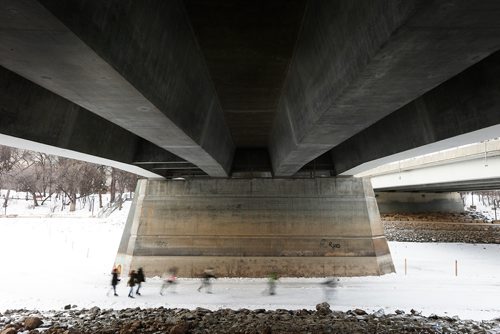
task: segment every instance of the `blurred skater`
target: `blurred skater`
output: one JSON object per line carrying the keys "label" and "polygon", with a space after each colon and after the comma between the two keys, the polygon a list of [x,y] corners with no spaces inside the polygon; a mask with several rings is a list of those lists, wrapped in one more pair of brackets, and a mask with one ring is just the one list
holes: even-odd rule
{"label": "blurred skater", "polygon": [[269,295],[275,295],[276,293],[276,288],[278,277],[277,273],[276,272],[272,272],[268,278],[268,291],[267,291]]}
{"label": "blurred skater", "polygon": [[136,283],[137,277],[135,270],[131,270],[129,274],[129,279],[127,283],[127,284],[130,288],[128,296],[130,298],[134,298],[133,294],[133,290]]}
{"label": "blurred skater", "polygon": [[320,284],[323,286],[324,296],[325,294],[325,300],[328,301],[332,299],[335,295],[336,288],[337,288],[339,283],[339,279],[334,277],[330,278],[329,278]]}
{"label": "blurred skater", "polygon": [[113,268],[112,272],[112,276],[111,285],[114,292],[114,296],[118,296],[117,292],[116,291],[116,287],[120,280],[118,277],[118,272],[117,268]]}
{"label": "blurred skater", "polygon": [[135,294],[140,296],[141,294],[139,291],[143,282],[145,282],[145,275],[142,267],[140,267],[136,275],[136,282],[138,286]]}
{"label": "blurred skater", "polygon": [[207,268],[209,269],[205,269],[202,275],[200,287],[196,290],[200,293],[202,289],[205,289],[206,293],[212,294],[211,278],[217,279],[212,268]]}
{"label": "blurred skater", "polygon": [[175,267],[173,267],[169,269],[167,274],[165,275],[162,286],[160,291],[160,295],[163,295],[164,290],[165,290],[170,287],[171,287],[171,291],[175,289],[175,284],[177,283],[176,278],[177,268]]}

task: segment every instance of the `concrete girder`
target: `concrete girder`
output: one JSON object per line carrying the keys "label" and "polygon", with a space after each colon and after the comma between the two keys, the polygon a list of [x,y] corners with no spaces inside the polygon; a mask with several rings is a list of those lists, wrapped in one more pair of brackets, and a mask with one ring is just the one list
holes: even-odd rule
{"label": "concrete girder", "polygon": [[5,0],[0,3],[0,65],[9,69],[53,92],[196,165],[212,176],[227,176],[231,163],[234,149],[232,140],[211,81],[183,7],[181,1],[95,1]]}
{"label": "concrete girder", "polygon": [[400,194],[404,192],[418,193],[425,192],[445,193],[450,192],[463,192],[486,191],[490,190],[497,191],[500,187],[500,178],[487,178],[485,179],[475,179],[452,182],[447,182],[432,184],[413,185],[404,187],[386,188],[379,190],[382,192],[396,192]]}
{"label": "concrete girder", "polygon": [[388,174],[372,177],[371,182],[373,186],[378,191],[419,192],[442,192],[465,191],[474,191],[499,189],[500,183],[500,156],[492,156],[494,157],[481,158],[422,168],[410,170],[404,170],[399,173]]}
{"label": "concrete girder", "polygon": [[280,102],[269,145],[275,175],[282,176],[292,175],[308,162],[450,78],[489,55],[500,48],[500,2],[492,0],[473,2],[464,0],[440,1],[376,1],[372,2],[319,0],[308,2],[302,28],[298,39],[294,56]]}
{"label": "concrete girder", "polygon": [[498,136],[500,129],[500,80],[500,52],[496,52],[490,56],[381,120],[332,149],[331,153],[336,173],[346,175],[355,175],[384,164],[449,148],[493,138]]}
{"label": "concrete girder", "polygon": [[4,145],[33,150],[80,160],[116,167],[148,178],[161,179],[162,177],[146,166],[141,168],[133,164],[140,160],[155,161],[181,161],[181,159],[149,142],[71,102],[0,66],[0,143]]}

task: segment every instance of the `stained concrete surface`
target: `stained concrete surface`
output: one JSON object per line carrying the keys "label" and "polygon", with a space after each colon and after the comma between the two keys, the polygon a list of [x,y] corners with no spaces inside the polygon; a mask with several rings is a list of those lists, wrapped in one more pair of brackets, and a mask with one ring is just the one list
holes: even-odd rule
{"label": "stained concrete surface", "polygon": [[138,186],[119,249],[116,263],[126,268],[143,266],[155,274],[161,274],[170,266],[177,266],[181,276],[197,276],[207,267],[216,266],[221,275],[232,276],[265,277],[271,272],[277,270],[292,276],[339,275],[379,275],[393,271],[392,262],[383,231],[373,191],[368,180],[349,178],[320,178],[316,179],[239,179],[168,181],[141,181]]}

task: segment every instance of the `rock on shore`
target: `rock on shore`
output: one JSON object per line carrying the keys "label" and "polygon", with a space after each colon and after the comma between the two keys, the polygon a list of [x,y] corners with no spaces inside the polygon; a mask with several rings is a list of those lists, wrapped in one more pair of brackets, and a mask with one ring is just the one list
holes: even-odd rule
{"label": "rock on shore", "polygon": [[408,242],[450,242],[479,243],[500,244],[500,224],[496,223],[486,223],[476,214],[469,213],[455,214],[433,213],[435,214],[386,214],[381,216],[387,240],[391,241]]}
{"label": "rock on shore", "polygon": [[[412,310],[408,313],[398,310],[390,314],[385,314],[383,309],[371,314],[359,309],[345,312],[332,311],[327,303],[317,304],[316,310],[283,310],[267,311],[263,309],[252,310],[244,309],[237,310],[223,309],[215,311],[199,308],[194,310],[157,308],[145,309],[102,310],[96,307],[90,309],[41,312],[26,310],[10,310],[0,315],[0,334],[24,333],[69,334],[91,333],[95,334],[156,333],[173,333],[177,334],[194,333],[289,333],[346,333],[500,333],[500,319],[480,322],[468,320],[461,320],[457,317],[421,316],[419,312]],[[27,319],[35,317],[42,321],[36,329],[27,329]]]}

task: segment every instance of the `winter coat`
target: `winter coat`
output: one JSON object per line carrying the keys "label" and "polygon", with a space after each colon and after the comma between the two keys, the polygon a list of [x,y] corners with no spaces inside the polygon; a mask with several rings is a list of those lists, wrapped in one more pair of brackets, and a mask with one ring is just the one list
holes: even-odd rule
{"label": "winter coat", "polygon": [[127,283],[128,286],[133,287],[135,286],[137,278],[137,274],[133,273],[135,274],[131,274]]}
{"label": "winter coat", "polygon": [[117,272],[113,272],[112,275],[112,279],[111,284],[112,286],[116,286],[120,280],[118,277],[118,273]]}
{"label": "winter coat", "polygon": [[139,269],[136,275],[136,282],[139,283],[145,282],[145,277],[144,273],[142,269]]}

